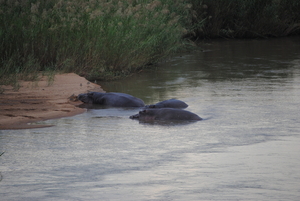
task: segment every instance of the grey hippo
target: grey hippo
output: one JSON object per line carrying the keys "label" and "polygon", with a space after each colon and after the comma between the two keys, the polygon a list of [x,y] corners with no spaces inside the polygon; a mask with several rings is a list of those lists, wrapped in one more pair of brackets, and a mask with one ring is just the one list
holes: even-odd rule
{"label": "grey hippo", "polygon": [[152,105],[147,105],[144,107],[149,108],[186,108],[189,106],[186,103],[180,100],[174,99],[168,99],[170,100],[165,100]]}
{"label": "grey hippo", "polygon": [[197,121],[202,120],[202,118],[195,114],[191,112],[184,110],[180,109],[168,108],[161,108],[159,109],[146,109],[141,111],[137,114],[130,116],[131,119],[137,119],[141,121],[145,121],[166,120],[182,120],[191,121],[189,120]]}
{"label": "grey hippo", "polygon": [[89,104],[97,104],[105,106],[116,107],[143,107],[145,106],[144,101],[140,99],[128,94],[123,93],[111,92],[107,93],[97,92],[88,92],[90,93],[79,94],[77,98],[84,103]]}

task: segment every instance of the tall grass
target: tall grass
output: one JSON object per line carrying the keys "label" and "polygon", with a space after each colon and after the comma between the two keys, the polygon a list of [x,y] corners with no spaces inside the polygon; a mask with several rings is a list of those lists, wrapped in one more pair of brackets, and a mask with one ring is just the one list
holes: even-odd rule
{"label": "tall grass", "polygon": [[167,56],[182,46],[182,38],[187,36],[197,38],[209,38],[220,37],[233,38],[283,36],[294,34],[300,34],[300,0],[295,0],[0,0],[0,84],[13,83],[20,79],[37,79],[40,71],[52,74],[57,71],[68,72],[74,72],[84,76],[89,79],[109,78],[130,73],[148,64],[154,63]]}
{"label": "tall grass", "polygon": [[202,38],[211,38],[220,37],[231,38],[276,37],[296,34],[300,34],[300,0],[199,0],[191,0],[196,15],[193,19],[195,24],[201,23],[201,26],[195,27],[195,36]]}
{"label": "tall grass", "polygon": [[154,63],[174,51],[181,46],[180,39],[185,30],[182,24],[186,23],[191,6],[182,0],[69,0],[0,0],[0,55],[1,60],[0,79],[2,84],[8,81],[19,79],[21,75],[28,77],[40,71],[52,71],[75,72],[90,78],[100,78],[104,76],[124,74],[131,72],[150,63]]}

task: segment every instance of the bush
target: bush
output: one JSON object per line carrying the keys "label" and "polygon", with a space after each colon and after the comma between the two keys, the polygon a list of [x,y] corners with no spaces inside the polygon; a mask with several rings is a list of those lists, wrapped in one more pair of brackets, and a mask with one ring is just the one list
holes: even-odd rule
{"label": "bush", "polygon": [[180,38],[186,31],[181,24],[187,24],[190,5],[181,0],[127,0],[54,0],[1,0],[0,7],[1,28],[0,32],[1,40],[1,64],[0,77],[2,81],[9,75],[21,74],[25,75],[41,71],[50,70],[68,72],[75,72],[90,78],[100,78],[104,76],[124,74],[131,72],[150,63],[154,63],[167,56],[181,46]]}
{"label": "bush", "polygon": [[217,37],[234,38],[257,37],[284,36],[300,33],[300,0],[294,0],[21,0],[0,0],[0,67],[0,85],[22,79],[37,79],[39,71],[48,72],[56,71],[69,72],[74,72],[84,76],[89,79],[96,79],[123,76],[149,64],[155,63],[183,46],[182,37],[197,38],[212,38]]}
{"label": "bush", "polygon": [[202,24],[195,29],[196,36],[202,38],[213,38],[217,37],[234,38],[246,38],[261,37],[259,38],[285,36],[300,33],[300,1],[296,0],[216,0],[204,0],[200,1],[196,0],[191,0],[196,16],[194,19],[194,24],[200,23]]}

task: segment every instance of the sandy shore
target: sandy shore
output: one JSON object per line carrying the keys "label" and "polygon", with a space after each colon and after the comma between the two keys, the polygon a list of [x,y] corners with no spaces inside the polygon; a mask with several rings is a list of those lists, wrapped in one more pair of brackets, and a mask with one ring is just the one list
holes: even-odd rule
{"label": "sandy shore", "polygon": [[50,119],[71,116],[85,112],[85,109],[76,107],[82,103],[79,101],[75,101],[71,98],[73,94],[76,95],[90,91],[96,91],[103,92],[102,88],[98,85],[90,82],[84,78],[72,73],[67,74],[59,74],[54,77],[53,83],[49,86],[49,82],[47,81],[47,77],[43,77],[38,81],[32,82],[24,81],[20,81],[20,88],[18,91],[14,91],[12,86],[0,86],[5,91],[0,96],[0,129],[21,129],[30,128],[45,127],[45,125],[35,124],[31,124],[34,122]]}

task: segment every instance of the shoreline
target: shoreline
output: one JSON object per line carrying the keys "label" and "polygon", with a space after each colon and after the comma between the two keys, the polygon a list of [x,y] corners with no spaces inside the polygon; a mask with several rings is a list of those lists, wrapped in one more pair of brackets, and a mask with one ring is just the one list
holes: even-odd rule
{"label": "shoreline", "polygon": [[76,107],[83,102],[74,100],[74,97],[81,93],[85,93],[92,91],[104,92],[102,88],[98,85],[90,82],[84,78],[74,73],[69,73],[65,74],[59,74],[55,75],[53,83],[50,86],[46,76],[41,77],[38,81],[19,81],[20,87],[18,91],[14,91],[12,86],[0,86],[5,90],[0,96],[0,130],[25,129],[48,127],[53,125],[39,124],[32,124],[41,121],[77,115],[85,112],[87,109]]}

